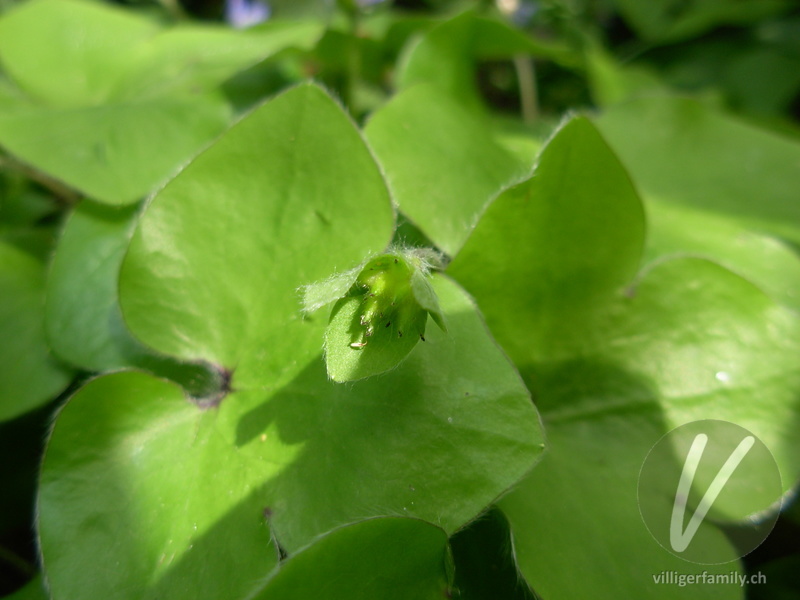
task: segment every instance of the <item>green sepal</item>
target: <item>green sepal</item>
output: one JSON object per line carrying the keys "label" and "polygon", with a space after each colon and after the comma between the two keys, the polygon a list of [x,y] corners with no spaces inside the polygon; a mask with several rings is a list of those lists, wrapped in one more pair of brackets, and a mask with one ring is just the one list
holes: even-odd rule
{"label": "green sepal", "polygon": [[[325,350],[328,375],[335,381],[351,381],[382,373],[397,366],[411,351],[419,341],[424,341],[428,314],[442,330],[447,331],[436,294],[428,280],[431,267],[436,264],[436,256],[429,251],[397,249],[368,260],[353,276],[353,270],[305,288],[304,307],[308,310],[334,300],[333,293],[341,293],[333,308],[325,336]],[[350,283],[349,289],[341,295],[344,283]]]}
{"label": "green sepal", "polygon": [[312,313],[329,304],[345,296],[353,285],[361,270],[361,266],[335,275],[327,279],[303,286],[301,290],[303,297],[303,311],[307,313]]}

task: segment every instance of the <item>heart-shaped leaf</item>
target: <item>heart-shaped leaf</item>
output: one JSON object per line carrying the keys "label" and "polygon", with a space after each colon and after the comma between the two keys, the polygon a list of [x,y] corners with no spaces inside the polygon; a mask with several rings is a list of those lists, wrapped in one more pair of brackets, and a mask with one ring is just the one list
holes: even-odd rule
{"label": "heart-shaped leaf", "polygon": [[[643,240],[643,212],[624,170],[588,120],[577,118],[566,124],[543,150],[534,177],[504,192],[490,205],[469,241],[448,269],[474,295],[495,335],[520,368],[543,413],[553,448],[537,469],[499,503],[511,523],[519,567],[538,594],[553,599],[596,596],[664,597],[653,578],[663,571],[720,573],[739,569],[739,565],[693,566],[665,551],[648,533],[637,507],[637,479],[648,450],[672,427],[701,418],[727,419],[754,432],[773,451],[787,490],[800,474],[796,456],[800,441],[792,422],[800,380],[796,335],[784,335],[800,328],[796,318],[747,281],[714,264],[696,258],[666,261],[636,276]],[[705,523],[701,538],[706,550],[734,561],[738,555],[719,529]],[[719,590],[726,597],[739,598],[742,591],[735,584]],[[702,597],[703,591],[695,587],[685,591],[693,597]],[[576,561],[582,565],[582,577],[573,577]]]}
{"label": "heart-shaped leaf", "polygon": [[354,267],[389,244],[393,222],[393,211],[385,185],[372,156],[352,123],[329,97],[315,85],[301,85],[260,107],[239,123],[162,190],[143,215],[122,268],[120,285],[122,309],[127,323],[138,338],[160,352],[191,361],[203,360],[234,372],[234,386],[239,389],[273,384],[275,375],[287,370],[297,372],[320,351],[325,323],[319,319],[302,319],[300,287]]}
{"label": "heart-shaped leaf", "polygon": [[38,530],[51,592],[56,597],[110,598],[179,597],[189,589],[195,598],[244,598],[278,562],[278,551],[272,543],[263,512],[265,506],[254,490],[254,483],[275,474],[294,452],[289,448],[272,467],[259,462],[233,459],[227,438],[220,432],[219,415],[214,411],[200,412],[176,385],[130,371],[97,378],[82,389],[60,413],[47,448],[39,489]]}
{"label": "heart-shaped leaf", "polygon": [[[644,221],[641,203],[626,173],[592,124],[584,118],[578,117],[565,124],[541,152],[533,177],[504,191],[487,209],[466,245],[448,268],[448,272],[483,299],[481,306],[493,331],[518,366],[523,370],[538,353],[537,348],[550,359],[561,352],[570,353],[588,342],[585,316],[613,301],[613,294],[631,281],[637,271],[644,239]],[[498,271],[501,259],[508,266]]]}

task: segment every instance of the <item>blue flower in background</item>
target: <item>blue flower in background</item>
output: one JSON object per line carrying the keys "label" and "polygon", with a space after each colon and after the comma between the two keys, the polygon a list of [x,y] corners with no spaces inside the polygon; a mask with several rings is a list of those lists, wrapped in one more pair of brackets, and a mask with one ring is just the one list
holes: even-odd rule
{"label": "blue flower in background", "polygon": [[497,4],[500,11],[507,15],[514,24],[518,26],[524,26],[528,24],[539,10],[539,3],[532,0],[497,0]]}
{"label": "blue flower in background", "polygon": [[225,15],[226,21],[236,28],[245,28],[262,22],[266,20],[270,17],[271,11],[269,5],[258,0],[226,0]]}

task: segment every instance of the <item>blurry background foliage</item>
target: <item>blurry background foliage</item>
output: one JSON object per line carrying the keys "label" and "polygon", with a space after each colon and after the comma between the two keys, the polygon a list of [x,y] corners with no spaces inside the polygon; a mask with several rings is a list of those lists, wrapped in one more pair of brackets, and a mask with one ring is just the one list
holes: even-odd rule
{"label": "blurry background foliage", "polygon": [[[800,310],[800,127],[800,6],[793,0],[227,0],[97,0],[126,12],[93,13],[104,32],[107,53],[62,56],[59,43],[84,26],[70,2],[39,0],[41,12],[15,13],[26,0],[0,0],[0,458],[0,598],[42,598],[34,523],[37,479],[46,436],[57,408],[95,374],[132,366],[178,383],[198,398],[226,387],[228,375],[150,351],[127,331],[119,310],[116,279],[144,199],[251,108],[296,83],[312,77],[339,98],[386,166],[398,175],[390,182],[401,209],[395,238],[415,246],[435,245],[450,257],[473,251],[463,234],[502,185],[529,172],[539,150],[566,113],[585,110],[630,173],[648,213],[645,261],[679,253],[709,258],[758,284],[779,306]],[[382,523],[388,535],[405,536],[438,560],[456,561],[456,586],[466,598],[529,598],[533,593],[520,580],[508,530],[516,525],[513,499],[502,506],[512,521],[496,508],[450,538],[450,555],[442,530],[422,524]],[[796,504],[786,510],[766,544],[744,560],[745,572],[766,572],[769,584],[749,587],[747,598],[797,598],[800,560],[800,514]],[[419,135],[454,142],[461,165],[483,165],[442,178],[445,161],[436,148],[396,139],[392,126],[401,120]],[[302,564],[324,548],[303,549],[273,589],[289,589],[303,580]],[[453,201],[453,214],[443,219],[416,199],[434,188]],[[344,528],[324,540],[330,548],[347,547],[351,535],[371,554],[370,537]],[[468,275],[461,277],[457,260],[453,275],[473,293]],[[439,587],[438,571],[419,579]],[[422,567],[397,560],[398,566],[418,573]],[[423,157],[412,173],[403,170],[417,156]],[[517,361],[527,384],[534,377]],[[451,305],[466,302],[450,290]]]}

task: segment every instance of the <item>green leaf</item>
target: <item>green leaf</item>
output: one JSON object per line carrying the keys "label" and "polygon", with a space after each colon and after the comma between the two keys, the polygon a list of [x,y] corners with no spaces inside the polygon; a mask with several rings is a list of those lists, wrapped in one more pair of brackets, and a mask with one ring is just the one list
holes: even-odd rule
{"label": "green leaf", "polygon": [[[687,575],[707,572],[711,575],[741,573],[742,567],[736,562],[719,565],[699,565],[680,559],[663,549],[648,532],[639,513],[636,494],[639,469],[650,447],[665,431],[656,414],[635,416],[630,412],[609,410],[594,418],[577,418],[571,425],[548,423],[548,456],[500,505],[510,522],[518,567],[527,581],[541,597],[556,600],[576,598],[611,598],[624,597],[658,600],[676,595],[671,586],[655,584],[654,578],[666,570]],[[693,585],[681,589],[681,598],[697,598],[743,599],[742,589],[736,584],[711,586]],[[624,372],[605,373],[609,386],[615,379],[620,386],[635,389],[636,381],[624,381]],[[710,527],[716,556],[729,544],[721,533]],[[574,376],[587,378],[587,397],[599,379],[587,377],[585,369],[577,368]],[[573,393],[559,399],[568,403],[577,396]],[[575,564],[581,565],[581,576],[575,576]],[[731,548],[731,560],[736,555]]]}
{"label": "green leaf", "polygon": [[645,198],[649,225],[645,261],[650,262],[666,256],[685,255],[700,256],[716,262],[756,284],[775,300],[800,312],[800,257],[791,245],[777,238],[750,230],[736,219],[723,214],[715,214],[685,206]]}
{"label": "green leaf", "polygon": [[385,78],[386,71],[393,64],[388,61],[388,51],[381,39],[383,32],[371,32],[369,26],[371,22],[359,20],[358,32],[336,30],[335,21],[326,31],[314,50],[315,76],[319,80],[328,82],[336,89],[341,90],[341,96],[351,113],[360,117],[386,101]]}
{"label": "green leaf", "polygon": [[[497,351],[469,299],[449,279],[438,277],[435,286],[450,327],[447,335],[435,328],[395,370],[345,386],[328,380],[322,363],[314,364],[270,401],[247,414],[238,433],[245,439],[257,436],[267,424],[281,421],[281,413],[288,410],[286,426],[295,425],[287,440],[304,439],[303,430],[326,430],[325,436],[317,441],[301,463],[303,481],[335,489],[351,477],[360,497],[354,506],[344,499],[323,492],[314,507],[314,521],[333,524],[337,514],[356,515],[370,507],[410,514],[435,522],[451,533],[487,505],[489,489],[501,490],[515,480],[522,464],[531,465],[541,451],[541,433],[511,365]],[[294,497],[275,500],[273,523],[278,538],[291,548],[308,536],[309,523],[291,519],[291,507],[311,501],[293,480],[279,485]],[[396,482],[385,487],[368,481],[384,481],[387,476]],[[525,439],[525,431],[534,437]]]}
{"label": "green leaf", "polygon": [[677,4],[671,0],[651,0],[647,2],[639,2],[635,0],[614,0],[619,10],[640,36],[650,41],[671,41],[697,35],[717,25],[749,24],[756,20],[764,18],[786,10],[791,4],[784,0],[705,0],[683,4]]}
{"label": "green leaf", "polygon": [[[4,169],[0,174],[0,230],[5,230],[6,228],[32,226],[55,211],[54,203],[48,196],[35,188],[30,180],[18,173],[14,173],[9,169]],[[0,157],[0,164],[5,163],[4,159]]]}
{"label": "green leaf", "polygon": [[592,97],[597,104],[603,107],[641,95],[659,93],[663,93],[667,83],[646,67],[637,63],[623,65],[606,49],[598,44],[592,44],[585,51],[585,56],[588,82],[591,87]]}
{"label": "green leaf", "polygon": [[753,230],[766,232],[800,244],[800,197],[795,186],[786,184],[795,178],[800,157],[800,143],[753,126],[713,110],[692,100],[667,97],[651,97],[639,99],[610,108],[596,120],[597,125],[624,162],[644,195],[651,199],[718,213],[736,220]]}
{"label": "green leaf", "polygon": [[496,143],[484,123],[431,86],[419,85],[399,94],[372,116],[365,130],[367,138],[384,168],[395,199],[403,213],[440,248],[452,256],[459,250],[485,204],[507,183],[524,172],[524,168],[516,158]]}
{"label": "green leaf", "polygon": [[319,352],[325,323],[318,319],[302,319],[299,287],[360,264],[366,256],[384,250],[391,238],[393,211],[383,179],[360,135],[341,109],[318,86],[301,85],[265,104],[238,123],[156,195],[142,217],[122,268],[120,284],[123,315],[134,334],[153,349],[188,361],[203,360],[235,372],[235,387],[261,386],[283,371],[296,372]]}
{"label": "green leaf", "polygon": [[800,321],[795,313],[781,306],[750,282],[712,262],[693,258],[659,261],[644,271],[641,281],[621,303],[620,314],[612,316],[604,341],[597,346],[599,353],[650,382],[659,393],[664,420],[669,428],[700,418],[718,418],[732,421],[754,432],[772,451],[782,474],[784,490],[790,489],[800,476],[796,449],[800,443],[800,432],[785,425],[796,417],[796,398],[800,383],[800,373],[796,367],[800,346],[796,332],[800,330]]}
{"label": "green leaf", "polygon": [[154,352],[132,336],[122,318],[118,295],[118,278],[120,267],[138,217],[139,207],[110,207],[85,200],[78,205],[67,220],[52,262],[47,282],[45,308],[45,326],[48,340],[56,354],[66,362],[88,371],[107,371],[129,367],[136,367],[181,384],[188,393],[197,398],[218,394],[230,373],[201,361],[186,364]]}
{"label": "green leaf", "polygon": [[[644,527],[637,504],[637,482],[641,466],[651,446],[666,432],[683,423],[706,418],[721,419],[738,424],[755,433],[773,453],[782,472],[785,489],[792,487],[800,473],[796,458],[800,440],[796,427],[796,400],[800,379],[796,367],[800,326],[797,319],[744,280],[714,264],[697,258],[664,261],[646,274],[631,298],[621,300],[614,316],[604,322],[600,314],[596,327],[605,329],[607,338],[590,354],[537,368],[535,391],[546,422],[552,451],[521,485],[499,503],[511,522],[521,571],[543,597],[568,598],[590,594],[602,597],[621,594],[632,597],[661,598],[664,592],[649,578],[663,571],[726,573],[741,567],[735,563],[714,566],[689,564],[660,548]],[[697,537],[718,555],[730,541],[706,522]],[[573,567],[557,558],[566,553],[585,563],[581,578],[567,577]],[[734,585],[713,590],[720,597],[741,598],[741,589]],[[692,597],[705,597],[702,586],[695,587]],[[630,578],[629,572],[646,573],[648,578]],[[753,494],[759,493],[761,481],[752,481]],[[606,542],[612,534],[616,540],[612,552]],[[623,560],[628,571],[613,568]],[[733,548],[728,549],[731,561],[738,556]],[[591,511],[586,508],[586,498],[592,498]]]}
{"label": "green leaf", "polygon": [[75,0],[40,0],[25,4],[0,19],[0,63],[28,97],[13,96],[0,116],[0,144],[22,161],[100,201],[125,205],[145,196],[226,127],[233,113],[218,88],[225,79],[290,45],[310,45],[319,33],[319,26],[275,23],[253,32],[239,33],[222,28],[186,26],[167,30],[146,19],[98,3]]}
{"label": "green leaf", "polygon": [[72,213],[66,223],[53,258],[48,278],[45,320],[48,339],[53,349],[60,357],[74,365],[90,371],[102,371],[138,364],[147,351],[130,336],[122,320],[118,302],[117,281],[119,269],[137,218],[138,207],[109,207],[84,200]]}
{"label": "green leaf", "polygon": [[[800,308],[800,263],[794,249],[776,236],[800,241],[796,215],[797,193],[783,181],[789,181],[795,168],[790,161],[800,159],[800,145],[713,112],[690,101],[664,98],[650,98],[612,108],[598,120],[598,125],[610,138],[634,172],[647,207],[649,230],[645,259],[650,260],[669,255],[688,254],[709,258],[756,283],[775,299],[792,308]],[[650,153],[659,153],[662,159],[656,161]],[[651,130],[650,134],[642,136],[641,129]],[[686,144],[687,135],[695,139]]]}
{"label": "green leaf", "polygon": [[125,79],[114,91],[114,97],[122,100],[181,93],[196,94],[198,90],[214,89],[242,70],[257,64],[288,48],[310,49],[322,32],[322,25],[314,21],[283,21],[274,19],[242,32],[222,27],[196,24],[182,25],[163,30],[139,48],[136,54],[130,59]]}
{"label": "green leaf", "polygon": [[[239,71],[287,47],[310,47],[320,34],[322,27],[312,22],[275,20],[243,32],[220,26],[184,24],[168,28],[132,12],[85,0],[36,0],[16,9],[0,20],[0,61],[13,80],[34,100],[54,108],[85,108],[114,100],[133,101],[179,92],[193,94],[214,88]],[[48,43],[31,44],[38,39]]]}
{"label": "green leaf", "polygon": [[23,91],[21,90],[0,70],[0,106],[5,110],[23,105],[26,103],[26,97]]}
{"label": "green leaf", "polygon": [[630,282],[637,271],[644,239],[644,218],[640,201],[625,171],[591,123],[585,118],[577,117],[563,125],[541,152],[533,177],[504,191],[489,205],[472,235],[447,270],[475,295],[491,329],[518,366],[523,369],[534,359],[568,353],[587,343],[586,318],[595,309],[612,302],[614,293]]}
{"label": "green leaf", "polygon": [[35,184],[20,173],[8,168],[3,171],[3,167],[14,163],[0,156],[0,239],[44,261],[48,260],[55,242],[55,227],[52,223],[57,218],[57,206],[47,194],[36,188]]}
{"label": "green leaf", "polygon": [[721,77],[726,91],[730,96],[734,105],[745,113],[779,116],[790,113],[792,104],[800,88],[800,58],[797,54],[793,56],[787,52],[788,48],[779,46],[765,48],[756,46],[746,51],[741,51],[730,58]]}
{"label": "green leaf", "polygon": [[492,115],[490,122],[495,141],[514,156],[519,163],[525,167],[525,174],[530,172],[543,145],[559,124],[557,117],[544,118],[531,123],[525,123],[521,117],[505,115]]}
{"label": "green leaf", "polygon": [[398,86],[401,90],[423,83],[435,86],[445,96],[471,110],[481,110],[482,102],[475,80],[475,72],[478,61],[483,60],[509,59],[518,55],[531,55],[553,59],[563,62],[572,62],[569,50],[561,45],[541,41],[496,19],[479,16],[474,11],[467,11],[426,32],[411,49],[402,63],[398,77]]}
{"label": "green leaf", "polygon": [[449,594],[447,566],[449,560],[446,535],[440,528],[422,521],[403,518],[375,518],[337,529],[319,539],[284,562],[263,585],[262,591],[253,595],[254,600],[305,600],[311,598],[322,600],[359,599],[405,600],[409,598],[439,600]]}
{"label": "green leaf", "polygon": [[381,373],[397,366],[420,341],[424,341],[428,314],[443,328],[444,322],[435,292],[424,274],[428,267],[412,254],[400,251],[382,255],[366,262],[349,293],[334,306],[330,322],[325,334],[325,352],[328,374],[336,382],[356,380]]}
{"label": "green leaf", "polygon": [[67,386],[71,375],[70,371],[53,358],[45,340],[44,325],[44,305],[45,265],[34,257],[0,240],[0,341],[0,420],[8,420],[37,407],[50,400]]}
{"label": "green leaf", "polygon": [[[800,440],[793,425],[800,378],[797,368],[799,322],[790,311],[780,307],[749,282],[713,263],[697,259],[664,260],[638,276],[635,272],[643,240],[642,208],[619,163],[587,120],[577,118],[564,126],[543,150],[534,179],[506,191],[489,207],[469,241],[448,269],[476,299],[494,335],[519,365],[544,417],[552,447],[540,466],[498,503],[511,523],[518,565],[531,586],[544,598],[609,597],[663,598],[664,592],[652,579],[666,569],[681,572],[729,572],[739,566],[695,566],[680,560],[660,547],[645,528],[637,506],[637,478],[646,454],[662,435],[677,425],[703,418],[728,419],[754,432],[773,451],[788,490],[800,475],[796,458]],[[720,531],[705,523],[703,543],[736,559],[736,553]],[[741,598],[738,585],[713,590],[722,597]],[[697,585],[684,591],[693,598],[712,593]],[[581,564],[581,577],[574,577],[575,564]]]}
{"label": "green leaf", "polygon": [[32,100],[62,109],[90,106],[106,100],[125,73],[131,50],[155,35],[160,29],[156,22],[99,3],[76,0],[36,0],[22,5],[4,15],[0,22],[0,63],[8,74]]}
{"label": "green leaf", "polygon": [[486,513],[452,536],[450,541],[452,549],[455,575],[454,583],[461,600],[531,600],[534,596],[517,569],[514,553],[514,543],[507,519],[499,509],[493,507]]}
{"label": "green leaf", "polygon": [[107,598],[184,597],[189,589],[193,598],[242,598],[257,586],[258,579],[266,576],[279,559],[263,515],[264,504],[253,489],[254,482],[280,471],[280,462],[271,466],[246,460],[232,460],[229,441],[220,431],[220,416],[214,411],[202,411],[187,401],[178,386],[132,371],[95,379],[74,396],[59,415],[45,454],[38,499],[40,541],[50,588],[55,597]]}
{"label": "green leaf", "polygon": [[60,109],[38,106],[32,103],[0,113],[0,144],[21,160],[98,200],[112,204],[129,204],[142,198],[224,128],[230,117],[230,111],[221,99],[207,98],[167,98],[138,101],[134,103],[109,103],[86,108]]}
{"label": "green leaf", "polygon": [[50,598],[45,589],[41,576],[37,576],[22,588],[12,595],[5,597],[5,600],[48,600]]}
{"label": "green leaf", "polygon": [[[59,415],[45,458],[38,502],[42,553],[54,595],[116,598],[175,597],[179,590],[198,598],[243,598],[274,561],[261,515],[267,514],[272,533],[290,557],[325,531],[368,516],[407,515],[433,522],[452,534],[531,468],[541,452],[543,438],[535,410],[515,371],[489,337],[469,298],[452,282],[440,277],[436,288],[450,328],[446,335],[433,327],[427,343],[421,344],[398,368],[382,376],[344,386],[330,381],[319,357],[286,385],[230,392],[214,409],[202,410],[187,402],[177,387],[138,373],[118,373],[96,379],[72,398]],[[103,557],[114,556],[118,568],[108,569]]]}

